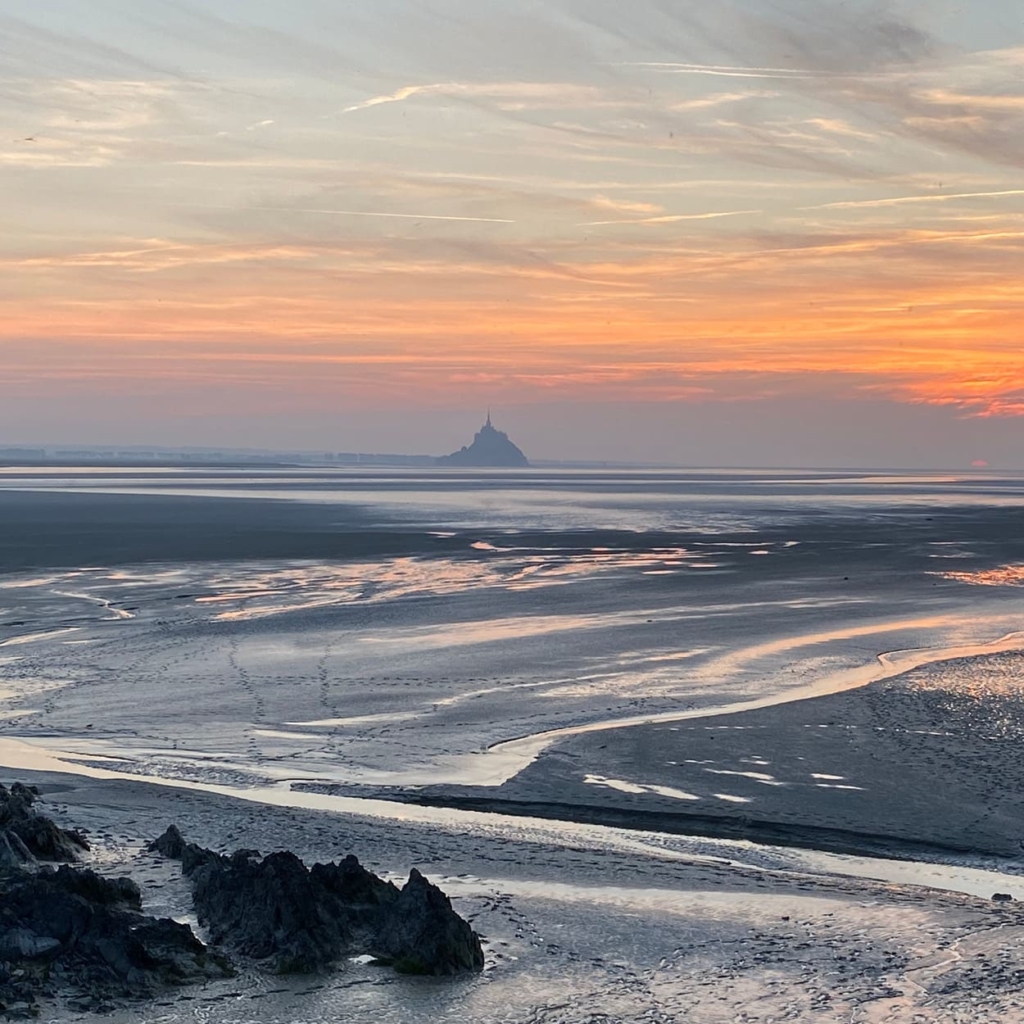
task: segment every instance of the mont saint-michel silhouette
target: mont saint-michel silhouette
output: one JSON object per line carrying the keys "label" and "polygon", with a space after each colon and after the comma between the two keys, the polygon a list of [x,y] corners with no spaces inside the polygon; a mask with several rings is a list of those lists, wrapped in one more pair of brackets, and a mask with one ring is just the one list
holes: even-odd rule
{"label": "mont saint-michel silhouette", "polygon": [[529,463],[525,455],[509,438],[507,434],[494,428],[488,411],[486,423],[476,434],[471,445],[449,455],[440,457],[436,459],[437,465],[503,468],[528,467]]}

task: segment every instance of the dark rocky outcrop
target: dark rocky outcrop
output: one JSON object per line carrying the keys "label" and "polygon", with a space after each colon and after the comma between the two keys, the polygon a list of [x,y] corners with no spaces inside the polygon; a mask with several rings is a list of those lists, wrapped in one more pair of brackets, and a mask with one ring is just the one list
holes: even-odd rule
{"label": "dark rocky outcrop", "polygon": [[36,788],[16,783],[9,789],[0,784],[0,871],[40,861],[55,862],[75,862],[90,847],[82,834],[60,828],[51,820],[34,809],[40,795]]}
{"label": "dark rocky outcrop", "polygon": [[185,924],[141,915],[140,890],[129,878],[107,879],[86,868],[64,867],[9,871],[0,876],[0,1014],[25,1017],[36,1012],[36,1001],[41,997],[70,992],[74,1006],[95,1009],[111,1008],[113,999],[150,997],[165,988],[231,975],[230,965],[223,957],[208,950]]}
{"label": "dark rocky outcrop", "polygon": [[178,827],[172,823],[160,837],[149,844],[147,848],[148,852],[156,852],[168,858],[177,860],[182,858],[187,845]]}
{"label": "dark rocky outcrop", "polygon": [[[140,888],[129,878],[107,878],[85,867],[63,864],[56,868],[41,861],[77,859],[89,846],[80,834],[60,828],[34,808],[39,792],[17,784],[8,789],[0,785],[0,1019],[32,1018],[40,1013],[39,1000],[60,996],[72,1010],[108,1011],[127,1000],[153,997],[167,988],[232,976],[228,958],[203,944],[187,925],[143,915]],[[174,825],[148,848],[181,861],[183,873],[191,880],[196,911],[216,942],[283,972],[314,973],[349,955],[368,954],[408,972],[441,975],[482,969],[483,957],[478,937],[454,911],[445,895],[415,871],[402,890],[363,868],[355,857],[307,868],[292,852],[263,855],[245,849],[227,857],[188,843]]]}
{"label": "dark rocky outcrop", "polygon": [[373,941],[377,956],[391,959],[398,970],[406,973],[450,975],[484,968],[484,959],[479,939],[466,922],[454,912],[447,896],[413,868],[407,883],[382,919]]}
{"label": "dark rocky outcrop", "polygon": [[[353,855],[338,863],[316,864],[310,870],[291,852],[279,852],[263,857],[256,851],[242,850],[227,857],[188,843],[181,849],[182,871],[192,881],[194,902],[200,922],[209,929],[212,938],[249,957],[266,962],[281,973],[316,972],[347,956],[368,954],[392,964],[401,971],[434,975],[447,975],[483,969],[483,954],[478,937],[464,920],[455,913],[447,897],[415,870],[403,890],[364,869]],[[153,848],[179,850],[178,836],[167,832]]]}
{"label": "dark rocky outcrop", "polygon": [[201,923],[209,927],[213,941],[231,946],[244,955],[260,960],[272,960],[277,971],[284,973],[303,973],[316,971],[338,958],[346,946],[350,934],[318,891],[301,861],[292,853],[276,853],[262,860],[248,851],[240,851],[231,857],[215,857],[193,860],[187,875],[192,882],[195,906]]}

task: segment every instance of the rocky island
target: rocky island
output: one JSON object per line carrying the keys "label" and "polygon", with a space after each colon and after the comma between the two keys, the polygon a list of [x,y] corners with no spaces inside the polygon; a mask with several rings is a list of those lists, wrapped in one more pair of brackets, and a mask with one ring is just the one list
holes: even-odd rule
{"label": "rocky island", "polygon": [[487,468],[522,468],[529,467],[529,462],[525,455],[509,438],[507,434],[494,428],[488,412],[487,420],[476,434],[471,445],[449,455],[436,459],[438,465]]}

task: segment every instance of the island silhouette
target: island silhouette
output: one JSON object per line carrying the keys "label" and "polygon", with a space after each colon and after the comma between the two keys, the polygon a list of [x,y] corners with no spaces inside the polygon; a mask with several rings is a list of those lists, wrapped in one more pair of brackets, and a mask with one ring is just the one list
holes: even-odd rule
{"label": "island silhouette", "polygon": [[459,451],[435,459],[438,465],[503,468],[528,467],[529,462],[524,454],[509,438],[507,434],[494,428],[488,411],[486,422],[476,434],[471,445],[462,447]]}

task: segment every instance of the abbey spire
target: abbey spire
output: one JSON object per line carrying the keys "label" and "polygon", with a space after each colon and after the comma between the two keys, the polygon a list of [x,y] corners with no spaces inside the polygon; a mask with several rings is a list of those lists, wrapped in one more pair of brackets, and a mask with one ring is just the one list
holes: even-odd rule
{"label": "abbey spire", "polygon": [[491,413],[488,408],[485,425],[476,433],[472,444],[464,447],[457,452],[436,459],[439,465],[504,468],[528,467],[529,463],[522,451],[511,441],[506,433],[493,427]]}

